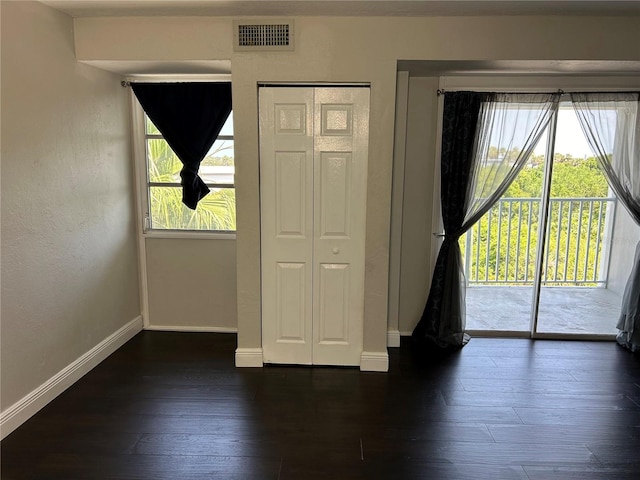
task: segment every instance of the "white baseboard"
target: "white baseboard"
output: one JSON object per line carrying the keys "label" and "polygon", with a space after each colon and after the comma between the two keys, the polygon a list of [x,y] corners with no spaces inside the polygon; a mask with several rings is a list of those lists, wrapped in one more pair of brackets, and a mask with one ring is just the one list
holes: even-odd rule
{"label": "white baseboard", "polygon": [[0,438],[4,439],[8,435],[30,418],[74,383],[123,345],[134,336],[142,330],[143,323],[141,315],[121,328],[34,390],[0,414]]}
{"label": "white baseboard", "polygon": [[247,367],[263,367],[263,353],[262,348],[237,348],[235,354],[235,365],[240,368]]}
{"label": "white baseboard", "polygon": [[237,333],[237,328],[225,327],[196,326],[176,326],[154,325],[148,325],[143,329],[153,331],[160,331],[183,332],[199,332],[222,333]]}
{"label": "white baseboard", "polygon": [[408,337],[412,336],[413,331],[400,331],[400,336],[404,337]]}
{"label": "white baseboard", "polygon": [[387,372],[389,368],[389,360],[387,351],[381,352],[368,352],[362,351],[361,358],[360,371]]}
{"label": "white baseboard", "polygon": [[400,347],[400,339],[401,333],[397,330],[388,330],[387,335],[387,347],[395,348]]}

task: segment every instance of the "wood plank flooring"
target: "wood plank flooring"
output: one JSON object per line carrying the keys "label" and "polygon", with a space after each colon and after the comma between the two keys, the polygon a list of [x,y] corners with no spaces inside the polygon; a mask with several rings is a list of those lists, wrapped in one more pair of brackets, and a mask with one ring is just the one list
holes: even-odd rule
{"label": "wood plank flooring", "polygon": [[142,332],[1,442],[2,480],[143,479],[155,480],[250,479],[429,479],[628,480],[640,478],[640,359],[611,342],[595,342],[474,338],[462,351],[427,364],[416,360],[407,341],[398,349],[390,349],[390,373],[363,373],[351,368],[269,366],[262,369],[238,369],[234,367],[235,334]]}

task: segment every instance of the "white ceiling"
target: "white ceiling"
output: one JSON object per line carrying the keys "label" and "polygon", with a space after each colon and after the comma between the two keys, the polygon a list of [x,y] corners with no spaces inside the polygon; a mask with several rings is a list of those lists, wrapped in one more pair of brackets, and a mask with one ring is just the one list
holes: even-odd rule
{"label": "white ceiling", "polygon": [[567,0],[561,1],[549,0],[383,0],[238,0],[39,0],[43,3],[75,17],[94,16],[198,16],[202,15],[219,16],[287,16],[310,15],[337,16],[390,16],[531,15],[640,15],[640,0]]}

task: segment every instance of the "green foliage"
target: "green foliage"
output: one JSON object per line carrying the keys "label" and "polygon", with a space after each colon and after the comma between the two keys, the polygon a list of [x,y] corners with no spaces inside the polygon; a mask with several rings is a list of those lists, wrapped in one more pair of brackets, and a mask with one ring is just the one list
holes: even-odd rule
{"label": "green foliage", "polygon": [[569,158],[554,162],[551,195],[552,197],[563,197],[567,198],[580,196],[585,197],[594,197],[599,198],[606,197],[608,192],[608,186],[605,178],[598,166],[595,158],[592,157],[586,160],[577,160]]}
{"label": "green foliage", "polygon": [[180,183],[180,178],[179,173],[182,167],[182,163],[169,146],[165,140],[159,139],[147,139],[148,165],[149,182]]}
{"label": "green foliage", "polygon": [[[594,157],[590,157],[585,160],[573,158],[569,155],[556,154],[554,159],[551,190],[551,198],[605,197],[609,189],[605,178],[598,166],[597,161]],[[543,156],[532,156],[527,166],[523,169],[504,195],[505,198],[541,198],[544,175],[544,161]]]}
{"label": "green foliage", "polygon": [[[607,210],[612,207],[610,202],[597,200],[608,197],[608,185],[594,158],[576,159],[568,155],[555,154],[551,191],[551,201],[548,220],[543,280],[551,284],[560,285],[576,281],[594,284],[598,277],[599,263],[603,256],[602,245]],[[467,270],[469,282],[487,282],[531,284],[534,278],[537,253],[541,195],[544,175],[544,157],[532,156],[528,163],[504,195],[501,202],[493,207],[460,241],[463,256],[470,263]],[[595,201],[560,201],[566,199],[590,198]]]}
{"label": "green foliage", "polygon": [[[178,186],[150,186],[151,225],[155,229],[219,230],[236,230],[236,222],[235,189],[229,188],[214,189],[200,201],[195,211],[188,208],[182,203],[182,189]],[[180,179],[179,173],[182,167],[182,163],[164,140],[160,139],[149,139],[147,143],[149,176],[150,182],[179,183]],[[234,146],[222,145],[220,149],[215,150],[207,157],[208,165],[233,165],[233,157],[217,155],[221,151],[227,150]]]}
{"label": "green foliage", "polygon": [[152,228],[157,229],[217,230],[235,230],[235,191],[231,189],[221,189],[213,190],[199,202],[196,210],[189,209],[182,202],[182,189],[175,187],[150,187],[151,216]]}

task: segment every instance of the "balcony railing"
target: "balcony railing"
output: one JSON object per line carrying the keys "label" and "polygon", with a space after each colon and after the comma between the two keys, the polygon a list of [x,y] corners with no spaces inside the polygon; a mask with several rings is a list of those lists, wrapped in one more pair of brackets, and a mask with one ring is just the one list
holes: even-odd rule
{"label": "balcony railing", "polygon": [[[541,283],[553,286],[606,286],[608,270],[608,254],[610,242],[610,224],[614,218],[616,198],[554,198],[550,200]],[[522,284],[533,284],[539,239],[540,198],[502,198],[460,241],[465,267],[465,274],[469,284]]]}

